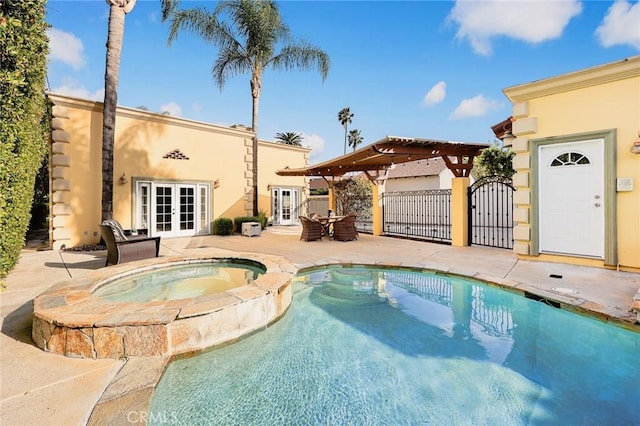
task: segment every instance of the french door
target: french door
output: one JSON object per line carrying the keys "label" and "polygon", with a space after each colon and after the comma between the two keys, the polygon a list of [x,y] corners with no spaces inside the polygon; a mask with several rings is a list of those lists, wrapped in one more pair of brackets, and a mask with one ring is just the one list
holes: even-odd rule
{"label": "french door", "polygon": [[209,233],[209,189],[208,184],[147,182],[138,182],[137,201],[137,223],[149,230],[151,236],[171,237],[190,236]]}
{"label": "french door", "polygon": [[291,225],[299,223],[298,216],[299,214],[298,207],[300,203],[300,188],[274,188],[272,200],[273,204],[273,213],[274,223],[280,225]]}

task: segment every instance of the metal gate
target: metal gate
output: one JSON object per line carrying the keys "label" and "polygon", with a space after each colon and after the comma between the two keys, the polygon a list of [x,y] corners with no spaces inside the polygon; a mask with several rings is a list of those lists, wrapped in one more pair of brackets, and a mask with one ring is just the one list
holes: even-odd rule
{"label": "metal gate", "polygon": [[478,180],[468,188],[468,233],[469,244],[509,249],[513,248],[513,212],[514,208],[513,197],[514,188],[511,179],[498,176],[488,176]]}
{"label": "metal gate", "polygon": [[384,235],[417,239],[447,243],[451,243],[451,190],[447,189],[437,190],[393,192],[386,192],[382,194]]}

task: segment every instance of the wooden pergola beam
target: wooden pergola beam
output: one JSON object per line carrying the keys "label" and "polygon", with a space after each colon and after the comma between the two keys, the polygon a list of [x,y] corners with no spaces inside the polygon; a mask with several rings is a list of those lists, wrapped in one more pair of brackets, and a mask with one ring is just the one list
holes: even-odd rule
{"label": "wooden pergola beam", "polygon": [[[276,171],[279,176],[306,176],[337,177],[352,172],[374,172],[378,174],[395,164],[437,157],[442,157],[455,176],[460,177],[469,176],[473,163],[473,158],[490,144],[467,143],[436,140],[387,136],[386,138],[347,154],[315,165],[297,169],[283,169]],[[451,161],[449,157],[456,158],[456,162]],[[373,175],[367,175],[370,180]]]}

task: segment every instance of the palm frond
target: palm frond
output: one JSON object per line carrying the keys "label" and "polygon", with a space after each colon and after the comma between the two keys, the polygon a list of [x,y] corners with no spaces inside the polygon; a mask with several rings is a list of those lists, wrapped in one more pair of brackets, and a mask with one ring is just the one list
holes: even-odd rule
{"label": "palm frond", "polygon": [[161,0],[161,10],[162,22],[165,22],[173,12],[179,6],[180,0]]}
{"label": "palm frond", "polygon": [[302,135],[298,133],[294,132],[287,132],[283,133],[277,133],[274,138],[281,143],[291,145],[297,146],[301,146],[303,139]]}
{"label": "palm frond", "polygon": [[283,68],[289,70],[296,68],[306,70],[315,69],[321,74],[323,81],[326,79],[330,65],[330,60],[328,54],[322,50],[306,42],[302,42],[297,44],[291,44],[286,46],[276,55],[266,62],[265,66],[270,65],[275,69],[279,69]]}
{"label": "palm frond", "polygon": [[201,37],[208,42],[212,41],[214,33],[218,31],[219,23],[204,7],[197,7],[197,8],[182,10],[173,10],[170,15],[170,27],[168,39],[168,43],[170,46],[177,37],[180,30],[187,30]]}
{"label": "palm frond", "polygon": [[220,90],[223,88],[228,78],[244,73],[251,72],[253,67],[250,59],[242,52],[226,49],[228,50],[221,50],[211,70],[214,79]]}
{"label": "palm frond", "polygon": [[350,131],[349,132],[348,138],[349,142],[349,147],[353,147],[354,151],[356,150],[357,146],[363,142],[363,138],[361,135],[361,131],[356,129],[354,129]]}
{"label": "palm frond", "polygon": [[350,108],[349,107],[345,107],[338,112],[338,119],[341,124],[346,127],[346,125],[352,123],[352,120],[354,116],[354,114],[350,112]]}

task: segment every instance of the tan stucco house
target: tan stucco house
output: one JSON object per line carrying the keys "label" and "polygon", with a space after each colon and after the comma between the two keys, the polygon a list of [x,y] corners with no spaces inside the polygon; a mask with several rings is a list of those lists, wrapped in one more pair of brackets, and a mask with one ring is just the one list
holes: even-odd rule
{"label": "tan stucco house", "polygon": [[627,270],[640,271],[640,55],[619,61],[507,88],[503,92],[513,104],[512,116],[513,150],[517,153],[512,163],[517,172],[513,179],[517,190],[514,195],[515,209],[514,249],[520,256],[598,266],[614,267]]}
{"label": "tan stucco house", "polygon": [[[113,216],[127,229],[146,229],[151,236],[172,237],[210,234],[212,221],[220,217],[252,216],[252,132],[244,126],[225,127],[131,108],[118,107],[114,151],[114,197]],[[96,243],[100,240],[99,225],[101,218],[101,169],[102,103],[49,93],[48,97],[52,104],[52,127],[50,161],[51,190],[50,227],[50,245],[55,249]],[[258,153],[259,208],[271,216],[274,224],[297,224],[296,210],[308,193],[304,177],[277,176],[274,171],[288,167],[303,167],[307,165],[309,149],[276,143],[260,141]]]}

